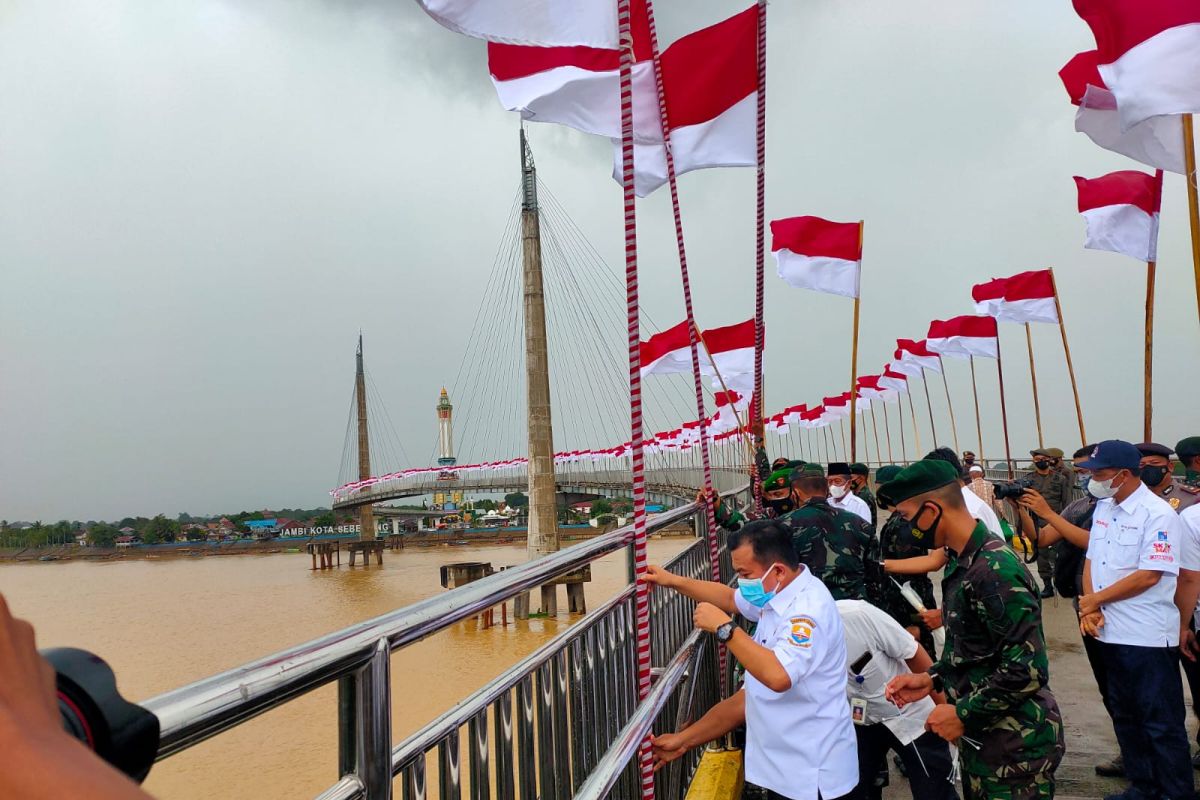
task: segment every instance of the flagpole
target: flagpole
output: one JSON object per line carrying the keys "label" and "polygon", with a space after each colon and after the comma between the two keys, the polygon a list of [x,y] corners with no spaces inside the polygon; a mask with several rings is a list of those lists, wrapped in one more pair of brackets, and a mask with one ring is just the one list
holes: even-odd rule
{"label": "flagpole", "polygon": [[938,358],[942,376],[945,394],[947,401],[948,409],[952,427],[952,436],[954,443],[955,451],[960,453],[955,416],[949,392],[944,363],[942,358],[939,354]]}
{"label": "flagpole", "polygon": [[[839,420],[839,425],[841,434],[842,446],[841,455],[843,459],[846,459],[849,452],[847,447],[846,432],[846,423],[844,417]],[[851,426],[853,429],[853,412],[851,412]]]}
{"label": "flagpole", "polygon": [[1039,448],[1043,448],[1044,444],[1042,423],[1040,413],[1040,404],[1033,351],[1030,325],[1027,321],[1024,325],[1026,336],[1031,379],[1037,434]]}
{"label": "flagpole", "polygon": [[880,440],[878,434],[878,430],[876,418],[873,407],[873,398],[868,400],[868,408],[870,412],[876,447],[876,458],[878,463],[883,464],[880,446]]}
{"label": "flagpole", "polygon": [[850,391],[850,449],[848,455],[850,463],[855,461],[857,448],[855,402],[857,383],[857,367],[860,309],[861,281],[861,262],[864,233],[865,221],[860,220],[859,227],[859,272],[857,276],[856,292],[853,302],[853,316]]}
{"label": "flagpole", "polygon": [[933,446],[935,449],[938,447],[936,430],[932,408],[930,394],[928,387],[926,372],[924,367],[921,367],[921,374],[927,401],[927,407],[930,419],[932,436],[934,441]]}
{"label": "flagpole", "polygon": [[1052,266],[1048,270],[1051,278],[1056,310],[1067,366],[1072,388],[1080,436],[1081,446],[1087,445],[1087,440],[1081,406],[1080,397],[1072,361],[1061,303]]}
{"label": "flagpole", "polygon": [[[1147,260],[1147,279],[1145,305],[1145,345],[1144,368],[1144,442],[1153,442],[1152,429],[1153,321],[1155,295],[1156,259]],[[1156,211],[1161,211],[1161,201],[1164,171],[1160,169],[1155,174],[1156,188],[1155,207]],[[1152,242],[1156,246],[1158,232],[1155,230]],[[1190,114],[1186,117],[1190,120]]]}
{"label": "flagpole", "polygon": [[1183,114],[1184,151],[1192,248],[1194,273],[1197,299],[1197,310],[1200,315],[1200,201],[1197,184],[1198,179],[1193,128],[1193,114]]}
{"label": "flagpole", "polygon": [[829,430],[830,427],[827,423],[824,427],[825,458],[826,465],[830,462],[833,451],[831,433]]}
{"label": "flagpole", "polygon": [[[698,326],[693,321],[693,325],[699,343],[704,345],[703,349],[725,395],[735,416],[739,431],[748,448],[751,462],[751,481],[755,481],[755,452],[753,443],[746,435],[751,419],[744,425],[738,412],[732,396],[718,368],[709,348],[704,340],[703,335]],[[748,411],[753,410],[753,400]],[[757,415],[761,418],[760,410]]]}
{"label": "flagpole", "polygon": [[[756,189],[755,340],[754,390],[760,418],[765,407],[762,362],[765,334],[764,308],[765,234],[765,165],[766,143],[765,129],[766,111],[766,25],[767,5],[766,0],[757,0],[757,74],[758,82],[756,120]],[[755,422],[755,433],[762,439],[762,422]],[[760,498],[758,480],[753,478],[756,488],[756,496]]]}
{"label": "flagpole", "polygon": [[1002,419],[1002,426],[1004,438],[1006,460],[1008,472],[1008,476],[1011,480],[1014,476],[1014,471],[1010,448],[1006,406],[1006,398],[1003,377],[1002,362],[999,339],[997,334],[997,363],[999,388]]}
{"label": "flagpole", "polygon": [[916,452],[920,452],[921,448],[919,432],[915,412],[915,407],[912,399],[911,384],[910,378],[907,374],[905,378],[908,389],[906,393],[909,401],[912,428],[914,433],[914,444]]}
{"label": "flagpole", "polygon": [[977,387],[975,366],[973,354],[970,358],[971,375],[975,413],[977,425],[978,457],[981,463],[985,460],[984,447],[982,441],[982,432],[980,408]]}

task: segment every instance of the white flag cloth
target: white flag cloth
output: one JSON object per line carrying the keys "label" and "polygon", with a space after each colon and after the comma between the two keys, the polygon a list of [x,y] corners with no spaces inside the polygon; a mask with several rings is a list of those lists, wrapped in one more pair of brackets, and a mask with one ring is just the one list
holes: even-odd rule
{"label": "white flag cloth", "polygon": [[617,8],[617,0],[417,0],[418,5],[443,26],[466,35],[495,42],[545,47],[574,46],[614,49],[619,48]]}
{"label": "white flag cloth", "polygon": [[1010,277],[993,279],[973,287],[972,294],[977,314],[992,316],[999,320],[1020,323],[1035,322],[1058,323],[1058,319],[1054,281],[1049,269],[1019,273]]}
{"label": "white flag cloth", "polygon": [[1093,179],[1075,178],[1078,189],[1078,207],[1087,224],[1086,248],[1117,252],[1145,262],[1156,261],[1161,186],[1156,177],[1137,171],[1121,171]]}
{"label": "white flag cloth", "polygon": [[941,355],[959,358],[967,358],[974,356],[989,358],[998,358],[999,352],[997,323],[995,318],[988,316],[975,316],[967,315],[944,320],[935,320],[930,323],[926,343],[929,350]]}
{"label": "white flag cloth", "polygon": [[772,234],[772,251],[776,258],[778,275],[791,286],[848,297],[857,297],[859,293],[860,269],[862,248],[860,224],[831,222],[815,216],[801,216],[771,221],[770,225]]}

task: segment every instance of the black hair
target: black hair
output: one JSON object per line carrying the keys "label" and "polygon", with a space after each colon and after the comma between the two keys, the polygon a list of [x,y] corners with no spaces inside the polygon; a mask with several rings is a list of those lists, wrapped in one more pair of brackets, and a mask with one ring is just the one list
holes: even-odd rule
{"label": "black hair", "polygon": [[774,520],[765,519],[750,522],[728,536],[727,544],[730,554],[747,543],[751,546],[755,561],[764,567],[774,563],[784,564],[791,569],[797,569],[799,562],[793,542],[791,529]]}
{"label": "black hair", "polygon": [[827,478],[820,475],[809,475],[793,473],[791,480],[791,486],[810,496],[828,496],[829,492],[829,487]]}
{"label": "black hair", "polygon": [[1088,457],[1095,448],[1095,445],[1089,444],[1082,447],[1073,453],[1072,459]]}
{"label": "black hair", "polygon": [[939,447],[924,456],[924,460],[933,460],[944,461],[952,465],[960,477],[964,473],[962,465],[957,455],[954,450],[948,447]]}

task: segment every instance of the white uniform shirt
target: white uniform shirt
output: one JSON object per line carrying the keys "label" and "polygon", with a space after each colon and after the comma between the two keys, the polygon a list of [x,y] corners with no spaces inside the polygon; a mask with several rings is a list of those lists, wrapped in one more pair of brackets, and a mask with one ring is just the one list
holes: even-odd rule
{"label": "white uniform shirt", "polygon": [[755,642],[772,649],[793,682],[785,692],[775,693],[747,672],[744,685],[747,739],[744,757],[746,780],[794,800],[816,800],[819,792],[825,798],[837,798],[852,791],[858,783],[857,745],[845,692],[847,669],[845,636],[835,602],[826,587],[805,568],[761,609],[746,602],[739,591],[733,596],[739,612],[746,618],[757,623]]}
{"label": "white uniform shirt", "polygon": [[869,524],[871,523],[871,517],[870,508],[866,502],[849,490],[841,499],[835,499],[831,494],[828,499],[831,505],[842,510],[850,512],[861,518]]}
{"label": "white uniform shirt", "polygon": [[982,521],[987,529],[1002,540],[1005,539],[998,517],[993,508],[967,487],[962,487],[962,494],[968,510],[975,519]]}
{"label": "white uniform shirt", "polygon": [[[1189,507],[1179,512],[1181,545],[1180,546],[1180,568],[1195,571],[1200,571],[1200,503]],[[1193,614],[1196,625],[1200,627],[1200,602]]]}
{"label": "white uniform shirt", "polygon": [[885,687],[893,677],[911,672],[906,662],[917,653],[918,643],[908,632],[886,613],[864,601],[854,600],[837,600],[836,605],[845,630],[848,664],[854,664],[867,652],[871,652],[871,659],[858,674],[848,669],[847,693],[848,699],[860,698],[866,702],[865,725],[884,724],[902,744],[907,744],[923,735],[926,718],[936,705],[928,697],[899,709],[884,697]]}
{"label": "white uniform shirt", "polygon": [[1101,606],[1106,623],[1100,630],[1099,640],[1106,643],[1151,647],[1178,646],[1179,615],[1174,598],[1183,542],[1179,515],[1164,501],[1139,482],[1138,488],[1119,505],[1111,498],[1099,499],[1094,512],[1087,553],[1093,590],[1099,592],[1137,570],[1152,570],[1164,573],[1155,585],[1137,595]]}

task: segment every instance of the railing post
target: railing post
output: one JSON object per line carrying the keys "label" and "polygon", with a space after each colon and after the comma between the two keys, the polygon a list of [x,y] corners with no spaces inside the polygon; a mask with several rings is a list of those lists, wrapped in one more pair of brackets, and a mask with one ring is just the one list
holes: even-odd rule
{"label": "railing post", "polygon": [[368,800],[392,800],[390,690],[390,650],[387,639],[380,639],[369,661],[355,673],[339,679],[339,765],[342,775],[354,774],[363,785],[363,796]]}

